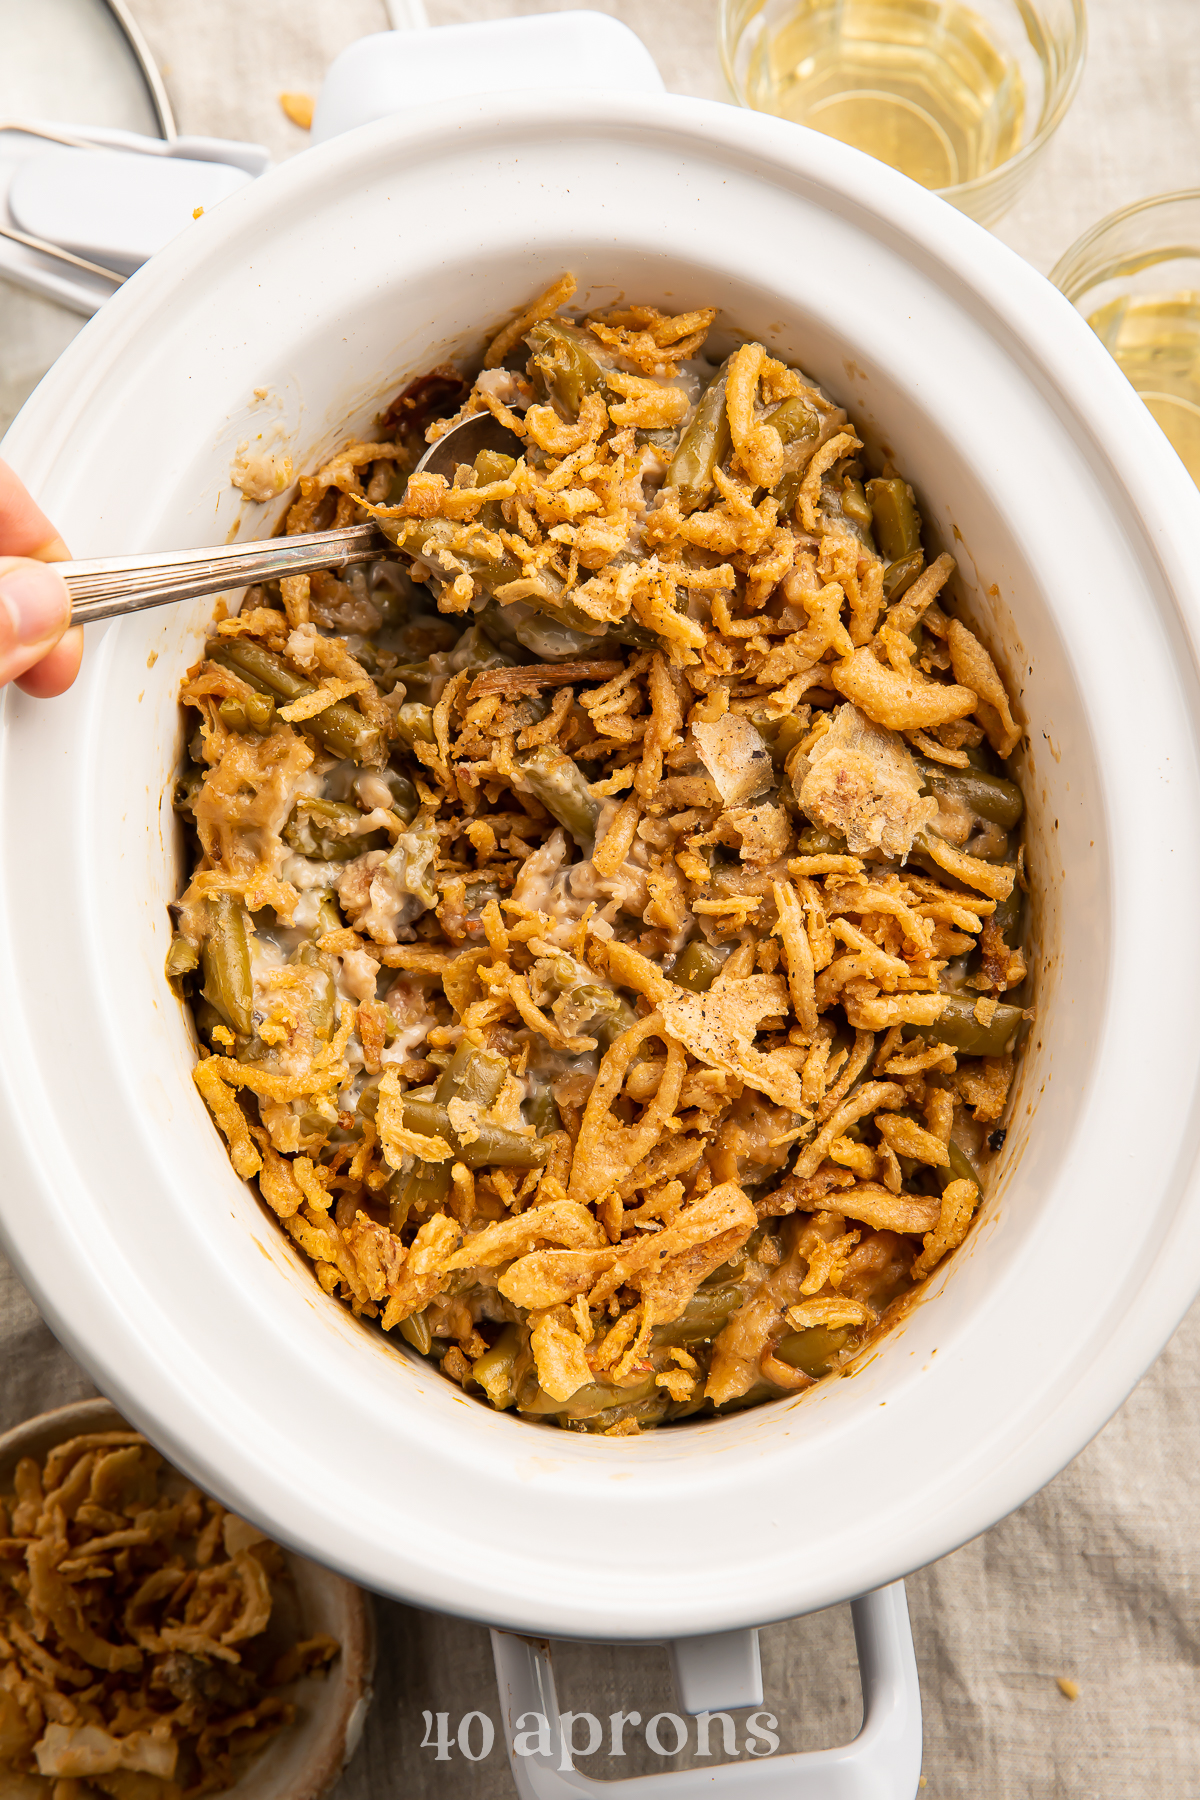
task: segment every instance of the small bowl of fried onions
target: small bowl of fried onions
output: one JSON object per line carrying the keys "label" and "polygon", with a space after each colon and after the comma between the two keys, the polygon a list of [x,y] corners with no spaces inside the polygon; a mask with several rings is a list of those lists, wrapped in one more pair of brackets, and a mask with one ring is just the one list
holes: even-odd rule
{"label": "small bowl of fried onions", "polygon": [[316,1800],[331,1788],[357,1744],[371,1696],[373,1642],[370,1606],[360,1588],[286,1551],[186,1480],[104,1400],[90,1400],[36,1416],[0,1437],[0,1793],[22,1800],[180,1800],[203,1793],[230,1793],[248,1800]]}

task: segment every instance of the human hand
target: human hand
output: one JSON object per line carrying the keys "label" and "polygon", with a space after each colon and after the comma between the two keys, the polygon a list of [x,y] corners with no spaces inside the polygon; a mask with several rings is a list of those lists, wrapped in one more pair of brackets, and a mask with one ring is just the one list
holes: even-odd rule
{"label": "human hand", "polygon": [[65,691],[73,681],[80,665],[83,641],[82,627],[69,628],[70,600],[64,580],[48,565],[69,559],[69,550],[8,465],[0,460],[0,685],[15,679],[22,690],[37,697],[53,697]]}

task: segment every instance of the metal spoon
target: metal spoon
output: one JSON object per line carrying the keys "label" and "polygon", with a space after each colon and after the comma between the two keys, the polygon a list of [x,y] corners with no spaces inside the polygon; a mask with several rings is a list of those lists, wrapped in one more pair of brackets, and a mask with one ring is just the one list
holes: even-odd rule
{"label": "metal spoon", "polygon": [[[388,540],[372,521],[347,528],[190,551],[65,562],[54,565],[66,581],[72,600],[72,623],[82,624],[276,578],[312,573],[325,568],[336,569],[372,560],[388,549]],[[520,456],[523,452],[521,441],[489,413],[474,415],[443,435],[421,458],[416,469],[444,475],[451,480],[459,463],[471,464],[482,449]]]}

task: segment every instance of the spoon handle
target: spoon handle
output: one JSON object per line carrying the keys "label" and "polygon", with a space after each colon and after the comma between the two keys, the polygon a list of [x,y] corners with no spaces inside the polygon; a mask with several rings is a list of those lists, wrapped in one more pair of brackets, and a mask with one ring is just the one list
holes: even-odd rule
{"label": "spoon handle", "polygon": [[324,568],[339,568],[373,559],[385,546],[385,540],[372,522],[341,529],[189,551],[58,563],[54,566],[63,575],[71,595],[73,623],[83,624],[265,580],[311,573]]}

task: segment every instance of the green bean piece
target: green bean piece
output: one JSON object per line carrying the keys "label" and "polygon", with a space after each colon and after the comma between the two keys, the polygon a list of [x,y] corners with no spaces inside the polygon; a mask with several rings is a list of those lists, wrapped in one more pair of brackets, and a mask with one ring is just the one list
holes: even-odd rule
{"label": "green bean piece", "polygon": [[275,694],[290,702],[316,691],[313,684],[295,672],[279,656],[248,639],[232,638],[207,646],[208,660],[220,663],[243,675],[259,692]]}
{"label": "green bean piece", "polygon": [[874,533],[881,553],[890,565],[910,556],[920,548],[920,523],[909,487],[901,478],[875,478],[867,483],[866,490],[874,515]]}
{"label": "green bean piece", "polygon": [[275,725],[275,702],[270,694],[249,694],[242,703],[246,716],[246,723],[251,731],[261,732],[264,737]]}
{"label": "green bean piece", "polygon": [[[668,1419],[685,1416],[688,1410],[673,1403],[665,1389],[657,1388],[635,1401],[624,1399],[618,1404],[577,1416],[573,1409],[578,1399],[577,1394],[558,1412],[553,1421],[559,1428],[586,1435],[597,1435],[606,1432],[620,1421],[633,1417],[642,1428],[652,1428]],[[613,1389],[613,1394],[622,1394],[628,1390]],[[642,1395],[642,1386],[635,1390],[630,1390]]]}
{"label": "green bean piece", "polygon": [[[972,970],[972,963],[976,952],[972,950],[949,959],[940,979],[940,985],[943,992],[957,995],[968,993],[967,982]],[[977,990],[970,990],[970,999],[973,1007]]]}
{"label": "green bean piece", "polygon": [[591,1008],[587,1015],[588,1022],[615,1022],[622,1014],[623,1003],[619,995],[610,987],[594,982],[585,982],[568,991],[571,999],[580,1009]]}
{"label": "green bean piece", "polygon": [[[497,533],[506,528],[507,522],[504,516],[502,502],[492,498],[484,503],[476,516],[476,522],[485,530],[492,533]],[[484,485],[481,481],[478,485]]]}
{"label": "green bean piece", "polygon": [[478,919],[489,900],[499,900],[503,890],[495,881],[480,879],[467,882],[464,891],[464,908],[469,916]]}
{"label": "green bean piece", "polygon": [[448,658],[450,670],[455,674],[464,670],[474,673],[511,666],[514,658],[499,649],[489,636],[477,625],[473,625],[463,634]]}
{"label": "green bean piece", "polygon": [[714,472],[728,456],[732,445],[731,433],[727,413],[726,382],[731,359],[726,359],[705,390],[668,469],[665,485],[679,489],[680,506],[686,512],[695,511],[705,503],[715,487]]}
{"label": "green bean piece", "polygon": [[475,1361],[472,1368],[472,1377],[484,1390],[492,1406],[499,1411],[513,1406],[512,1379],[514,1365],[521,1346],[521,1334],[518,1325],[509,1324],[503,1330],[495,1345]]}
{"label": "green bean piece", "polygon": [[282,837],[290,848],[307,858],[332,862],[348,862],[367,849],[378,847],[386,840],[386,833],[375,832],[355,837],[338,834],[338,825],[352,826],[363,817],[357,807],[344,802],[306,797],[296,806],[283,828]]}
{"label": "green bean piece", "polygon": [[[490,600],[477,616],[478,622],[489,638],[510,652],[519,653],[526,648],[516,634],[514,627],[515,608],[502,606],[498,601]],[[522,660],[517,653],[513,660]]]}
{"label": "green bean piece", "polygon": [[705,1292],[739,1280],[747,1263],[753,1256],[767,1233],[765,1221],[757,1227],[746,1241],[731,1254],[730,1258],[707,1276],[697,1292]]}
{"label": "green bean piece", "polygon": [[855,479],[844,480],[842,495],[842,514],[858,531],[860,535],[871,532],[873,524],[873,512],[861,482]]}
{"label": "green bean piece", "polygon": [[609,1049],[614,1042],[638,1022],[638,1015],[632,1006],[621,996],[617,995],[617,1007],[604,1015],[589,1020],[589,1034],[595,1038],[601,1051]]}
{"label": "green bean piece", "polygon": [[479,1127],[479,1136],[469,1144],[461,1144],[459,1151],[460,1159],[470,1168],[493,1166],[508,1167],[526,1170],[543,1167],[549,1159],[551,1146],[543,1139],[529,1139],[505,1128],[481,1120]]}
{"label": "green bean piece", "polygon": [[884,572],[883,583],[884,598],[889,604],[902,596],[919,576],[924,567],[924,553],[918,550],[908,556],[890,563]]}
{"label": "green bean piece", "polygon": [[601,1050],[607,1050],[616,1040],[637,1023],[638,1015],[630,1004],[618,995],[618,1009],[609,1016],[590,1023],[589,1034],[595,1037]]}
{"label": "green bean piece", "polygon": [[545,320],[534,326],[524,339],[531,349],[530,372],[535,384],[565,420],[577,420],[585,396],[605,386],[604,373],[594,356],[592,345],[585,333],[558,320]]}
{"label": "green bean piece", "polygon": [[404,740],[412,747],[418,742],[430,745],[436,744],[436,738],[432,714],[433,710],[430,706],[414,702],[406,702],[400,706],[396,715],[397,729]]}
{"label": "green bean piece", "polygon": [[731,1315],[743,1303],[745,1296],[736,1284],[702,1287],[695,1292],[679,1319],[654,1327],[653,1342],[656,1347],[681,1347],[710,1341],[721,1331]]}
{"label": "green bean piece", "polygon": [[432,672],[428,657],[421,660],[397,663],[391,672],[397,684],[402,682],[406,685],[427,682],[432,678]]}
{"label": "green bean piece", "polygon": [[819,1326],[788,1334],[775,1345],[774,1354],[777,1359],[791,1367],[800,1369],[817,1380],[831,1371],[835,1354],[845,1346],[850,1334],[848,1327],[832,1328]]}
{"label": "green bean piece", "polygon": [[601,807],[578,766],[565,752],[555,746],[543,745],[519,760],[519,765],[533,794],[558,822],[567,829],[580,847],[589,855],[594,847],[596,826]]}
{"label": "green bean piece", "polygon": [[795,443],[815,443],[820,434],[821,422],[818,413],[809,403],[799,396],[791,396],[764,417],[763,422],[775,429],[785,447]]}
{"label": "green bean piece", "polygon": [[402,699],[423,699],[428,702],[433,673],[427,661],[419,663],[397,664],[380,685],[384,691],[395,693],[397,689],[403,689]]}
{"label": "green bean piece", "polygon": [[948,994],[942,1015],[932,1025],[918,1027],[918,1035],[948,1044],[968,1055],[985,1056],[1001,1056],[1023,1021],[1022,1008],[999,1003],[990,1023],[984,1027],[975,1017],[975,1001],[967,995]]}
{"label": "green bean piece", "polygon": [[379,1099],[379,1089],[382,1075],[367,1078],[360,1092],[356,1105],[356,1112],[360,1117],[373,1123],[377,1114]]}
{"label": "green bean piece", "polygon": [[[311,1139],[316,1138],[327,1139],[330,1132],[330,1125],[323,1115],[314,1108],[306,1108],[299,1114],[300,1131],[302,1136]],[[258,1060],[255,1058],[243,1060]]]}
{"label": "green bean piece", "polygon": [[[239,638],[208,645],[206,652],[208,659],[233,670],[258,691],[290,702],[315,692],[315,684],[296,674],[281,657],[248,639]],[[314,734],[333,754],[359,763],[379,750],[379,734],[354,706],[339,700],[303,724],[303,729]]]}
{"label": "green bean piece", "polygon": [[431,1212],[442,1206],[449,1194],[451,1186],[451,1166],[448,1162],[440,1164],[427,1164],[418,1161],[414,1166],[415,1192],[412,1204],[416,1211]]}
{"label": "green bean piece", "polygon": [[470,1169],[494,1166],[528,1169],[542,1167],[549,1158],[550,1147],[544,1140],[524,1137],[516,1132],[481,1118],[476,1125],[477,1134],[468,1141],[458,1135],[451,1123],[446,1106],[430,1100],[413,1100],[405,1098],[402,1117],[407,1128],[428,1136],[440,1136],[449,1144],[455,1156]]}
{"label": "green bean piece", "polygon": [[[508,1074],[507,1060],[466,1043],[460,1046],[443,1072],[434,1091],[434,1099],[406,1101],[404,1105],[433,1107],[434,1121],[431,1129],[428,1125],[412,1126],[428,1135],[441,1135],[454,1146],[457,1140],[453,1137],[445,1109],[450,1099],[457,1097],[476,1102],[482,1111],[496,1098]],[[391,1229],[398,1232],[412,1212],[425,1212],[445,1202],[451,1187],[451,1162],[433,1164],[417,1161],[408,1177],[394,1176],[389,1186],[389,1212]],[[373,1102],[367,1101],[372,1118],[379,1102],[377,1092]]]}
{"label": "green bean piece", "polygon": [[408,1316],[400,1322],[398,1328],[402,1337],[423,1356],[428,1355],[432,1346],[432,1333],[424,1310]]}
{"label": "green bean piece", "polygon": [[786,472],[772,493],[777,502],[777,512],[779,520],[783,522],[793,517],[804,476],[803,469]]}
{"label": "green bean piece", "polygon": [[1014,934],[1019,926],[1022,912],[1023,898],[1020,888],[1015,884],[1007,899],[998,901],[990,922],[994,929],[1014,948],[1017,940]]}
{"label": "green bean piece", "polygon": [[554,1400],[534,1382],[531,1393],[524,1393],[518,1403],[518,1411],[537,1415],[556,1414],[569,1419],[585,1419],[618,1407],[624,1409],[640,1401],[655,1398],[657,1391],[654,1376],[650,1375],[644,1381],[626,1388],[601,1382],[589,1383],[580,1388],[566,1401]]}
{"label": "green bean piece", "polygon": [[246,716],[255,730],[261,732],[264,736],[275,727],[275,702],[270,694],[252,694],[246,702]]}
{"label": "green bean piece", "polygon": [[342,915],[331,889],[323,895],[317,910],[317,922],[313,929],[313,938],[319,938],[328,932],[342,929],[343,925]]}
{"label": "green bean piece", "polygon": [[204,976],[203,994],[238,1035],[253,1036],[253,990],[245,908],[235,895],[225,892],[213,896],[208,902],[209,931],[202,949],[201,960]]}
{"label": "green bean piece", "polygon": [[647,444],[662,450],[674,450],[678,434],[676,428],[635,428],[635,443],[639,446]]}
{"label": "green bean piece", "polygon": [[395,1174],[388,1183],[389,1227],[395,1234],[400,1232],[412,1213],[429,1213],[441,1206],[449,1195],[451,1184],[451,1166],[449,1161],[432,1165],[418,1160],[407,1177]]}
{"label": "green bean piece", "polygon": [[983,837],[981,827],[981,836],[973,836],[966,847],[969,854],[982,861],[997,864],[1006,864],[1010,862],[1010,841],[1008,833],[1000,832],[998,838],[991,830]]}
{"label": "green bean piece", "polygon": [[516,466],[516,459],[506,454],[484,449],[477,454],[474,464],[474,468],[480,485],[487,485],[509,478]]}
{"label": "green bean piece", "polygon": [[874,542],[871,530],[871,510],[857,472],[860,466],[851,458],[841,458],[824,476],[821,486],[821,504],[826,513],[841,522],[867,548],[874,552]]}
{"label": "green bean piece", "polygon": [[577,1390],[566,1403],[557,1403],[561,1415],[570,1420],[584,1420],[608,1415],[612,1417],[627,1413],[632,1408],[640,1408],[647,1402],[656,1403],[655,1411],[664,1411],[668,1397],[664,1390],[658,1388],[653,1375],[649,1375],[640,1383],[627,1387],[598,1382]]}
{"label": "green bean piece", "polygon": [[972,769],[961,770],[948,768],[924,759],[917,759],[926,784],[935,793],[944,792],[951,798],[960,802],[976,817],[997,825],[1007,832],[1013,830],[1021,819],[1024,809],[1023,795],[1019,785],[1008,778]]}
{"label": "green bean piece", "polygon": [[561,1128],[561,1119],[552,1089],[548,1083],[537,1089],[532,1097],[523,1108],[523,1116],[526,1122],[533,1125],[540,1139]]}
{"label": "green bean piece", "polygon": [[704,939],[694,939],[682,952],[670,973],[670,979],[692,992],[697,994],[707,992],[719,973],[729,953],[710,946]]}
{"label": "green bean piece", "polygon": [[200,958],[195,947],[187,937],[180,933],[174,933],[165,962],[165,972],[168,980],[176,980],[193,971],[199,966]]}
{"label": "green bean piece", "polygon": [[780,719],[752,716],[751,721],[768,745],[776,771],[782,770],[788,756],[807,734],[807,727],[793,715],[786,715]]}
{"label": "green bean piece", "polygon": [[372,772],[387,785],[392,798],[392,808],[406,823],[410,823],[418,812],[420,803],[416,788],[410,779],[389,765]]}
{"label": "green bean piece", "polygon": [[662,649],[663,641],[657,633],[636,621],[631,614],[608,627],[607,635],[628,646],[640,649]]}
{"label": "green bean piece", "polygon": [[241,700],[235,697],[227,697],[220,702],[217,710],[223,725],[230,731],[240,735],[248,732],[249,726],[246,709]]}
{"label": "green bean piece", "polygon": [[829,854],[847,855],[847,844],[845,838],[817,827],[812,827],[801,832],[798,839],[798,851],[804,855]]}
{"label": "green bean piece", "polygon": [[949,1165],[935,1169],[934,1173],[943,1191],[952,1181],[963,1179],[973,1182],[980,1190],[982,1185],[973,1164],[957,1142],[951,1139],[948,1145]]}
{"label": "green bean piece", "polygon": [[[332,1037],[338,1021],[337,991],[334,981],[328,972],[322,969],[319,973],[315,985],[313,996],[309,1004],[308,1015],[316,1036],[327,1043]],[[304,945],[304,949],[310,951],[315,964],[317,954],[311,945]]]}
{"label": "green bean piece", "polygon": [[352,824],[359,821],[362,815],[357,807],[346,802],[306,796],[302,804],[303,810],[309,814],[315,822],[327,822],[331,826],[339,823]]}
{"label": "green bean piece", "polygon": [[502,1056],[482,1050],[469,1042],[460,1045],[438,1081],[434,1094],[435,1102],[443,1107],[455,1096],[476,1103],[483,1111],[494,1102],[504,1085],[509,1072],[507,1060]]}

